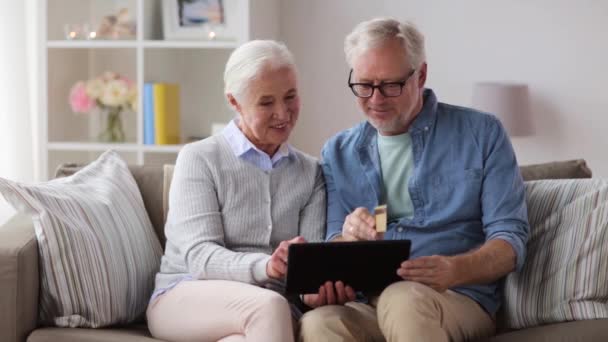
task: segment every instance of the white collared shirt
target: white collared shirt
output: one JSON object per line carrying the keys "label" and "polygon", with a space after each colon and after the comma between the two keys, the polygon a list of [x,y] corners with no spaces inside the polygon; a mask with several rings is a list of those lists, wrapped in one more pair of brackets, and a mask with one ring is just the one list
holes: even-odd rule
{"label": "white collared shirt", "polygon": [[271,157],[265,152],[256,147],[244,134],[237,125],[237,119],[235,118],[223,129],[221,133],[226,139],[229,145],[236,156],[253,164],[264,171],[269,171],[276,167],[283,158],[289,157],[292,153],[290,145],[287,143],[282,143],[276,153]]}

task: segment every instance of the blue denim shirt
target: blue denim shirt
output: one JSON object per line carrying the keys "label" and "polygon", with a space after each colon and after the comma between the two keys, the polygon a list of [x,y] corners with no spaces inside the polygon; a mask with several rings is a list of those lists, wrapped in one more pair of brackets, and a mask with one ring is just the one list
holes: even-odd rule
{"label": "blue denim shirt", "polygon": [[[529,232],[523,182],[510,141],[503,127],[494,116],[467,108],[450,105],[438,102],[432,90],[425,89],[423,107],[408,130],[412,138],[415,167],[407,186],[414,206],[414,215],[411,219],[403,218],[389,223],[385,239],[412,239],[411,258],[432,255],[454,255],[467,252],[492,239],[501,239],[511,244],[516,254],[516,269],[521,271],[525,258],[525,247]],[[331,138],[325,145],[322,152],[322,165],[328,192],[327,239],[330,240],[340,234],[346,216],[358,207],[365,207],[371,212],[384,198],[377,142],[377,130],[366,121]],[[490,314],[494,315],[501,303],[498,282],[489,284],[464,286],[451,289],[475,300]]]}

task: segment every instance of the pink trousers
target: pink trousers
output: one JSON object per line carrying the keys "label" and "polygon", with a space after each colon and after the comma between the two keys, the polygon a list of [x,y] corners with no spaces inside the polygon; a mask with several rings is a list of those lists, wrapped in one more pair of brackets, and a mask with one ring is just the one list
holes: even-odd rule
{"label": "pink trousers", "polygon": [[239,282],[219,280],[204,280],[202,281],[183,281],[174,288],[154,299],[147,309],[148,326],[152,335],[157,338],[169,341],[220,341],[225,342],[246,341],[289,342],[294,341],[294,335],[290,307],[288,301],[278,293],[256,286]]}

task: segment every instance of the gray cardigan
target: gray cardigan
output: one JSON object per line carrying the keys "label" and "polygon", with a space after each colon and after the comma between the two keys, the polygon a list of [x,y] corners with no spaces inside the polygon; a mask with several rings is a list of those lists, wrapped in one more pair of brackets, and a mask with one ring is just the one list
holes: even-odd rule
{"label": "gray cardigan", "polygon": [[266,172],[235,156],[223,135],[217,135],[185,146],[178,155],[169,196],[169,211],[165,229],[167,240],[160,270],[156,277],[156,289],[164,289],[185,278],[230,280],[265,286],[271,282],[266,273],[266,266],[271,254],[281,241],[300,235],[310,242],[323,240],[325,232],[326,196],[323,176],[317,161],[313,158],[295,149],[271,171]]}

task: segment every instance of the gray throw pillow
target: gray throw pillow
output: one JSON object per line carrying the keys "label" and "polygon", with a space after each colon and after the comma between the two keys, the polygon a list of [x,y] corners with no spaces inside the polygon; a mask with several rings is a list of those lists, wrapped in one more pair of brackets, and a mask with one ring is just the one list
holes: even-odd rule
{"label": "gray throw pillow", "polygon": [[531,230],[527,248],[527,257],[522,271],[509,274],[505,280],[503,312],[506,326],[513,329],[518,329],[546,324],[577,320],[608,318],[608,268],[606,264],[608,257],[608,181],[601,179],[569,179],[565,180],[545,180],[525,182],[528,211]]}
{"label": "gray throw pillow", "polygon": [[144,314],[154,285],[154,277],[159,268],[162,250],[145,209],[140,192],[126,164],[117,153],[108,150],[95,161],[69,177],[61,178],[38,184],[23,184],[0,178],[0,193],[18,210],[32,216],[39,247],[40,277],[39,324],[66,327],[100,327],[131,322]]}

